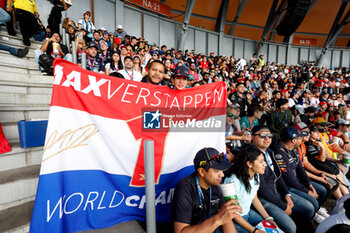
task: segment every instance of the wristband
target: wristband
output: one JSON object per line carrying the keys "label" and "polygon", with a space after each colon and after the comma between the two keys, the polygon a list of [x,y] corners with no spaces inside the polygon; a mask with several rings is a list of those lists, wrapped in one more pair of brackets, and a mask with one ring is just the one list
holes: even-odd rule
{"label": "wristband", "polygon": [[318,174],[320,176],[324,174],[325,173],[321,172]]}
{"label": "wristband", "polygon": [[250,233],[254,233],[259,229],[255,227],[253,231]]}
{"label": "wristband", "polygon": [[267,221],[272,220],[273,222],[274,218],[270,216],[264,219]]}

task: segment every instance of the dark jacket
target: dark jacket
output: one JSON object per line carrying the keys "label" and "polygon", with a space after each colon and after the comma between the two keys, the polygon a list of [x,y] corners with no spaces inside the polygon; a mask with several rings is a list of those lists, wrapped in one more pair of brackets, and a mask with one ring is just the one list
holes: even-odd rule
{"label": "dark jacket", "polygon": [[240,117],[242,117],[246,115],[246,113],[248,105],[249,104],[245,93],[242,96],[242,97],[239,95],[237,91],[231,95],[230,99],[232,103],[238,103],[240,107]]}
{"label": "dark jacket", "polygon": [[288,110],[282,113],[278,111],[272,112],[270,115],[269,123],[268,125],[270,129],[273,133],[281,133],[283,129],[291,125],[293,121],[292,111]]}
{"label": "dark jacket", "polygon": [[311,182],[304,169],[301,163],[298,155],[293,151],[288,150],[281,142],[277,142],[274,146],[275,158],[280,168],[282,175],[284,181],[287,186],[297,189],[306,193],[309,191],[308,187]]}
{"label": "dark jacket", "polygon": [[[274,204],[284,210],[287,208],[287,204],[282,200],[289,192],[287,186],[284,181],[282,177],[281,171],[274,157],[275,157],[274,152],[270,149],[266,150],[271,158],[273,164],[274,170],[273,170],[267,165],[264,175],[260,175],[260,184],[258,192],[259,197],[261,197],[270,202]],[[279,193],[281,197],[280,197],[276,194]],[[266,161],[266,156],[265,159]]]}

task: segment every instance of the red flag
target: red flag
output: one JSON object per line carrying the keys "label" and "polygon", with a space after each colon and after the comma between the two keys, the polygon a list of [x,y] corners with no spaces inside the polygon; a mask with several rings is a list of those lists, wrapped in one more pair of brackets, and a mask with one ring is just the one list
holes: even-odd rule
{"label": "red flag", "polygon": [[3,132],[1,122],[0,124],[0,154],[8,152],[12,150]]}

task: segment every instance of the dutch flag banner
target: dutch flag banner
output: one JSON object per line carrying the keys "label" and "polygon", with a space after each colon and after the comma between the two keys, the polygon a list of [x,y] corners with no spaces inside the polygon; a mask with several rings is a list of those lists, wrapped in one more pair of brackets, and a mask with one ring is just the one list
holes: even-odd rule
{"label": "dutch flag banner", "polygon": [[197,151],[205,147],[214,147],[223,153],[225,149],[225,124],[226,90],[225,83],[219,82],[183,90],[174,90],[167,87],[126,80],[87,71],[62,59],[55,59],[53,90],[39,181],[30,229],[31,233],[68,233],[86,230],[110,227],[119,223],[134,220],[145,221],[146,210],[144,159],[144,140],[154,140],[155,194],[157,221],[162,222],[170,221],[170,209],[175,186],[180,179],[194,172],[193,159]]}

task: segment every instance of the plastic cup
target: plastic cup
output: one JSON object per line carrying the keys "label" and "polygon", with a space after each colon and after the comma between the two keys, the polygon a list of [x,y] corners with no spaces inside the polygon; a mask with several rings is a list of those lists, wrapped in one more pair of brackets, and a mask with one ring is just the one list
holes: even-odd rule
{"label": "plastic cup", "polygon": [[343,152],[342,156],[343,158],[343,165],[348,166],[349,168],[350,164],[350,153],[346,152]]}
{"label": "plastic cup", "polygon": [[226,202],[232,199],[234,199],[238,200],[238,199],[235,189],[235,187],[233,181],[232,183],[220,184],[219,186],[221,190],[224,197],[224,199]]}
{"label": "plastic cup", "polygon": [[52,45],[54,54],[58,54],[59,53],[58,49],[59,45],[57,42],[53,42]]}

